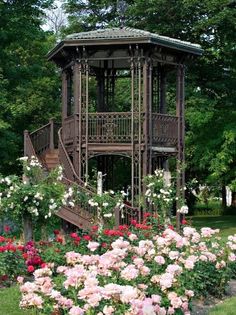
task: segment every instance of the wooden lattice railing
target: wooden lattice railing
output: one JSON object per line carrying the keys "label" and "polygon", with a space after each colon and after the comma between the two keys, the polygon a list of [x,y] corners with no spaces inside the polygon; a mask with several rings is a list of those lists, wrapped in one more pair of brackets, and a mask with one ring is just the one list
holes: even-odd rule
{"label": "wooden lattice railing", "polygon": [[[126,144],[139,141],[139,140],[143,141],[145,137],[145,131],[143,128],[144,118],[145,116],[143,112],[142,114],[127,112],[100,112],[94,113],[82,114],[81,119],[79,115],[67,117],[64,121],[63,126],[63,139],[65,143],[73,143],[75,139],[75,124],[79,125],[81,120],[81,136],[82,142],[102,144],[103,143],[121,143]],[[151,128],[151,132],[150,137],[153,144],[159,144],[165,146],[174,146],[177,144],[178,136],[178,117],[174,116],[156,113],[152,113],[148,125],[150,124]],[[140,135],[141,139],[138,139]]]}
{"label": "wooden lattice railing", "polygon": [[152,143],[161,145],[162,144],[166,146],[176,145],[178,140],[178,117],[167,115],[155,113],[153,113],[152,116]]}

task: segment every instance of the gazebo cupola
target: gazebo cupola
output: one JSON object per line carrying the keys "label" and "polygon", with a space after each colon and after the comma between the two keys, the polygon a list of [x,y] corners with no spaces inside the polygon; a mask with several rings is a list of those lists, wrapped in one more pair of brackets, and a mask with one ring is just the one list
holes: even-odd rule
{"label": "gazebo cupola", "polygon": [[[200,46],[145,31],[129,28],[111,28],[69,35],[50,52],[48,57],[56,63],[62,70],[62,137],[64,145],[78,176],[81,180],[86,181],[91,168],[90,163],[96,165],[97,169],[107,174],[106,186],[111,189],[120,172],[116,164],[123,164],[119,160],[126,161],[127,170],[125,172],[128,179],[120,185],[131,186],[131,201],[134,205],[135,196],[139,195],[142,190],[142,177],[152,172],[158,167],[166,167],[166,162],[169,156],[175,156],[180,163],[184,162],[184,62],[194,55],[201,55],[202,51]],[[175,93],[174,99],[169,100],[171,94],[167,94],[169,84],[174,85]],[[184,185],[184,172],[180,171],[178,181],[178,188]]]}

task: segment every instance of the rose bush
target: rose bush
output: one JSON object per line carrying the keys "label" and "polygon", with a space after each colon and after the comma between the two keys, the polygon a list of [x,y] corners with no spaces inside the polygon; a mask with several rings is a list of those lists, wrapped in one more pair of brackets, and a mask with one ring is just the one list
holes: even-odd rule
{"label": "rose bush", "polygon": [[[226,284],[232,275],[232,268],[235,264],[236,236],[230,236],[227,243],[223,246],[217,230],[213,230],[209,228],[202,228],[199,232],[191,227],[184,227],[182,236],[169,227],[156,235],[149,224],[144,229],[136,224],[131,228],[123,226],[116,230],[107,230],[103,231],[104,238],[98,241],[95,226],[90,235],[80,236],[76,233],[72,233],[68,241],[71,245],[74,244],[74,249],[65,253],[65,262],[60,266],[55,266],[52,258],[45,267],[34,271],[34,281],[22,284],[20,289],[22,293],[21,308],[35,308],[40,310],[40,314],[51,314],[56,310],[61,314],[75,315],[80,314],[124,314],[128,315],[143,314],[190,314],[192,297],[208,293],[218,294],[223,292]],[[69,245],[65,242],[64,246],[62,242],[56,242],[60,247]]]}

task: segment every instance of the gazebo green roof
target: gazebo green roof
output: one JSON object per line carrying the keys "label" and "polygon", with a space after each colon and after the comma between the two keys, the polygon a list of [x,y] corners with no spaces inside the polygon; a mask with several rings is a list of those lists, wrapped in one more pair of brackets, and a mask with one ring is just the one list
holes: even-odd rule
{"label": "gazebo green roof", "polygon": [[71,46],[82,46],[101,45],[105,45],[130,44],[135,44],[133,43],[142,44],[152,44],[156,45],[197,55],[201,55],[203,51],[200,45],[161,35],[142,30],[131,28],[126,27],[122,28],[113,28],[101,29],[92,31],[76,33],[68,35],[65,39],[61,42],[47,55],[50,60],[58,52],[64,47]]}

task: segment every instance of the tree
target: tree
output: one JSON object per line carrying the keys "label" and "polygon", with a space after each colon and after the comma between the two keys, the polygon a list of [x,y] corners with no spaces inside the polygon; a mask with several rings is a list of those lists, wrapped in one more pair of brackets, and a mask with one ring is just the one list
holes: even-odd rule
{"label": "tree", "polygon": [[59,80],[54,65],[47,62],[46,55],[50,48],[56,43],[53,35],[42,30],[41,26],[44,9],[51,5],[52,1],[40,0],[10,0],[0,2],[0,74],[1,78],[0,101],[1,114],[0,115],[0,131],[1,135],[0,146],[0,172],[7,173],[17,170],[15,159],[21,155],[23,151],[23,130],[27,129],[31,130],[38,127],[46,122],[49,117],[55,116],[59,116],[59,105],[60,89]]}

